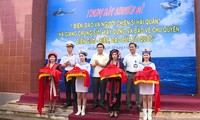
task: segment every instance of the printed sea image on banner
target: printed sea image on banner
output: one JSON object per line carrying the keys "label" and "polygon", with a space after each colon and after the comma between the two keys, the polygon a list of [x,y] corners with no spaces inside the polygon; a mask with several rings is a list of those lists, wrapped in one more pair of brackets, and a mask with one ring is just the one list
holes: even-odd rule
{"label": "printed sea image on banner", "polygon": [[[58,0],[48,0],[47,17],[46,44],[46,59],[48,53],[53,51],[58,54],[59,60],[66,53],[66,49],[65,45],[68,40],[74,41],[75,45],[74,52],[77,54],[80,49],[85,49],[88,53],[88,59],[91,59],[92,55],[97,52],[96,49],[96,44],[100,42],[105,45],[105,52],[108,53],[112,49],[117,49],[122,53],[122,58],[129,53],[128,45],[131,41],[138,45],[137,53],[141,55],[141,48],[152,48],[152,60],[155,64],[160,76],[161,84],[161,94],[196,94],[197,90],[196,65],[195,29],[194,12],[194,0],[113,0]],[[124,83],[122,92],[125,92],[126,86]],[[63,83],[62,87],[65,87],[63,78]],[[64,88],[60,89],[64,91]]]}

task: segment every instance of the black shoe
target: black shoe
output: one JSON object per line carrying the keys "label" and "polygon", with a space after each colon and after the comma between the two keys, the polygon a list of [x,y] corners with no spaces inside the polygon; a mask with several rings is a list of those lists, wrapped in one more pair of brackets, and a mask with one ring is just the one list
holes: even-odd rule
{"label": "black shoe", "polygon": [[137,106],[136,108],[140,113],[141,109],[141,106]]}
{"label": "black shoe", "polygon": [[72,106],[72,103],[66,103],[62,106],[65,108],[70,107],[68,106]]}
{"label": "black shoe", "polygon": [[98,107],[98,104],[93,104],[92,109],[94,109]]}
{"label": "black shoe", "polygon": [[127,105],[126,107],[126,111],[127,109],[129,111],[132,107],[132,105]]}

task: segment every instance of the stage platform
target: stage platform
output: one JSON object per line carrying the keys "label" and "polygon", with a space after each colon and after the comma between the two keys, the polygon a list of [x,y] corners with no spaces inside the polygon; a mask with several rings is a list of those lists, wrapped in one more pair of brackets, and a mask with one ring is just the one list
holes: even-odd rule
{"label": "stage platform", "polygon": [[[167,112],[166,120],[168,120],[167,117],[170,118],[169,114],[173,115],[170,117],[174,117],[176,115],[180,117],[180,115],[184,115],[181,113],[190,113],[191,115],[198,114],[197,117],[197,119],[200,119],[200,96],[184,95],[161,95],[161,107],[160,111],[155,117],[154,115],[154,119],[158,120],[162,120],[158,118]],[[76,110],[74,108],[73,113],[72,113],[68,115],[69,120],[96,120],[105,120],[110,119],[107,110],[103,110],[100,108],[99,107],[94,110],[92,109],[93,97],[92,93],[88,93],[87,97],[88,99],[87,103],[87,107],[86,111],[87,111],[86,115],[82,117],[83,116],[75,116],[75,114]],[[139,120],[142,116],[142,112],[138,112],[135,107],[134,101],[135,97],[133,93],[132,98],[133,103],[132,101],[133,106],[131,110],[130,111],[126,111],[125,108],[125,94],[122,94],[122,100],[121,98],[122,104],[120,114],[120,115],[118,118],[118,120],[125,120],[123,119],[130,120]],[[27,93],[23,95],[22,95],[17,103],[24,104],[37,104],[37,99],[38,93]],[[58,107],[62,107],[62,105],[65,101],[65,93],[60,93],[60,100],[58,100],[57,105]],[[175,113],[177,114],[172,114]]]}

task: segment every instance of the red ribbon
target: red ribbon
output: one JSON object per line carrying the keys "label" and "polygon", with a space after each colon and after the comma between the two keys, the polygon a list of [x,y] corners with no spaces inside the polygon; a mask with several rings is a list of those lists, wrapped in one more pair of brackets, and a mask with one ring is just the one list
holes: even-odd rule
{"label": "red ribbon", "polygon": [[89,74],[87,70],[84,70],[76,66],[71,70],[69,71],[64,75],[66,76],[66,80],[72,80],[70,79],[72,76],[77,77],[84,77],[84,86],[89,88],[90,84],[90,78]]}
{"label": "red ribbon", "polygon": [[122,79],[122,83],[128,82],[127,81],[127,77],[125,72],[123,72],[125,71],[119,68],[115,65],[113,64],[109,64],[108,66],[102,69],[99,73],[99,74],[102,80],[102,78],[107,78],[120,77]]}
{"label": "red ribbon", "polygon": [[157,71],[152,69],[150,66],[145,66],[143,70],[144,71],[138,71],[135,76],[134,80],[134,84],[142,83],[146,83],[146,84],[150,83],[154,83],[155,85],[155,98],[154,96],[155,102],[155,106],[154,108],[155,114],[159,111],[160,107],[160,79],[159,75]]}

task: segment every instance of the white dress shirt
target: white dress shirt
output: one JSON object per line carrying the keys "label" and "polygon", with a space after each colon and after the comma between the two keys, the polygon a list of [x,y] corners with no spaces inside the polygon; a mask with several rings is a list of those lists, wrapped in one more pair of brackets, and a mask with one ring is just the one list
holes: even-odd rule
{"label": "white dress shirt", "polygon": [[142,56],[136,53],[135,55],[130,54],[126,55],[123,61],[123,62],[126,67],[126,71],[131,72],[135,72],[139,71],[139,63],[142,62]]}
{"label": "white dress shirt", "polygon": [[[99,63],[105,65],[106,65],[107,61],[108,63],[109,58],[108,54],[104,53],[100,54],[97,53],[93,55],[91,60],[90,63],[90,64],[94,64],[96,59],[97,60],[98,60]],[[93,77],[100,77],[99,72],[104,68],[100,66],[96,66],[95,68],[94,66],[94,70]]]}

